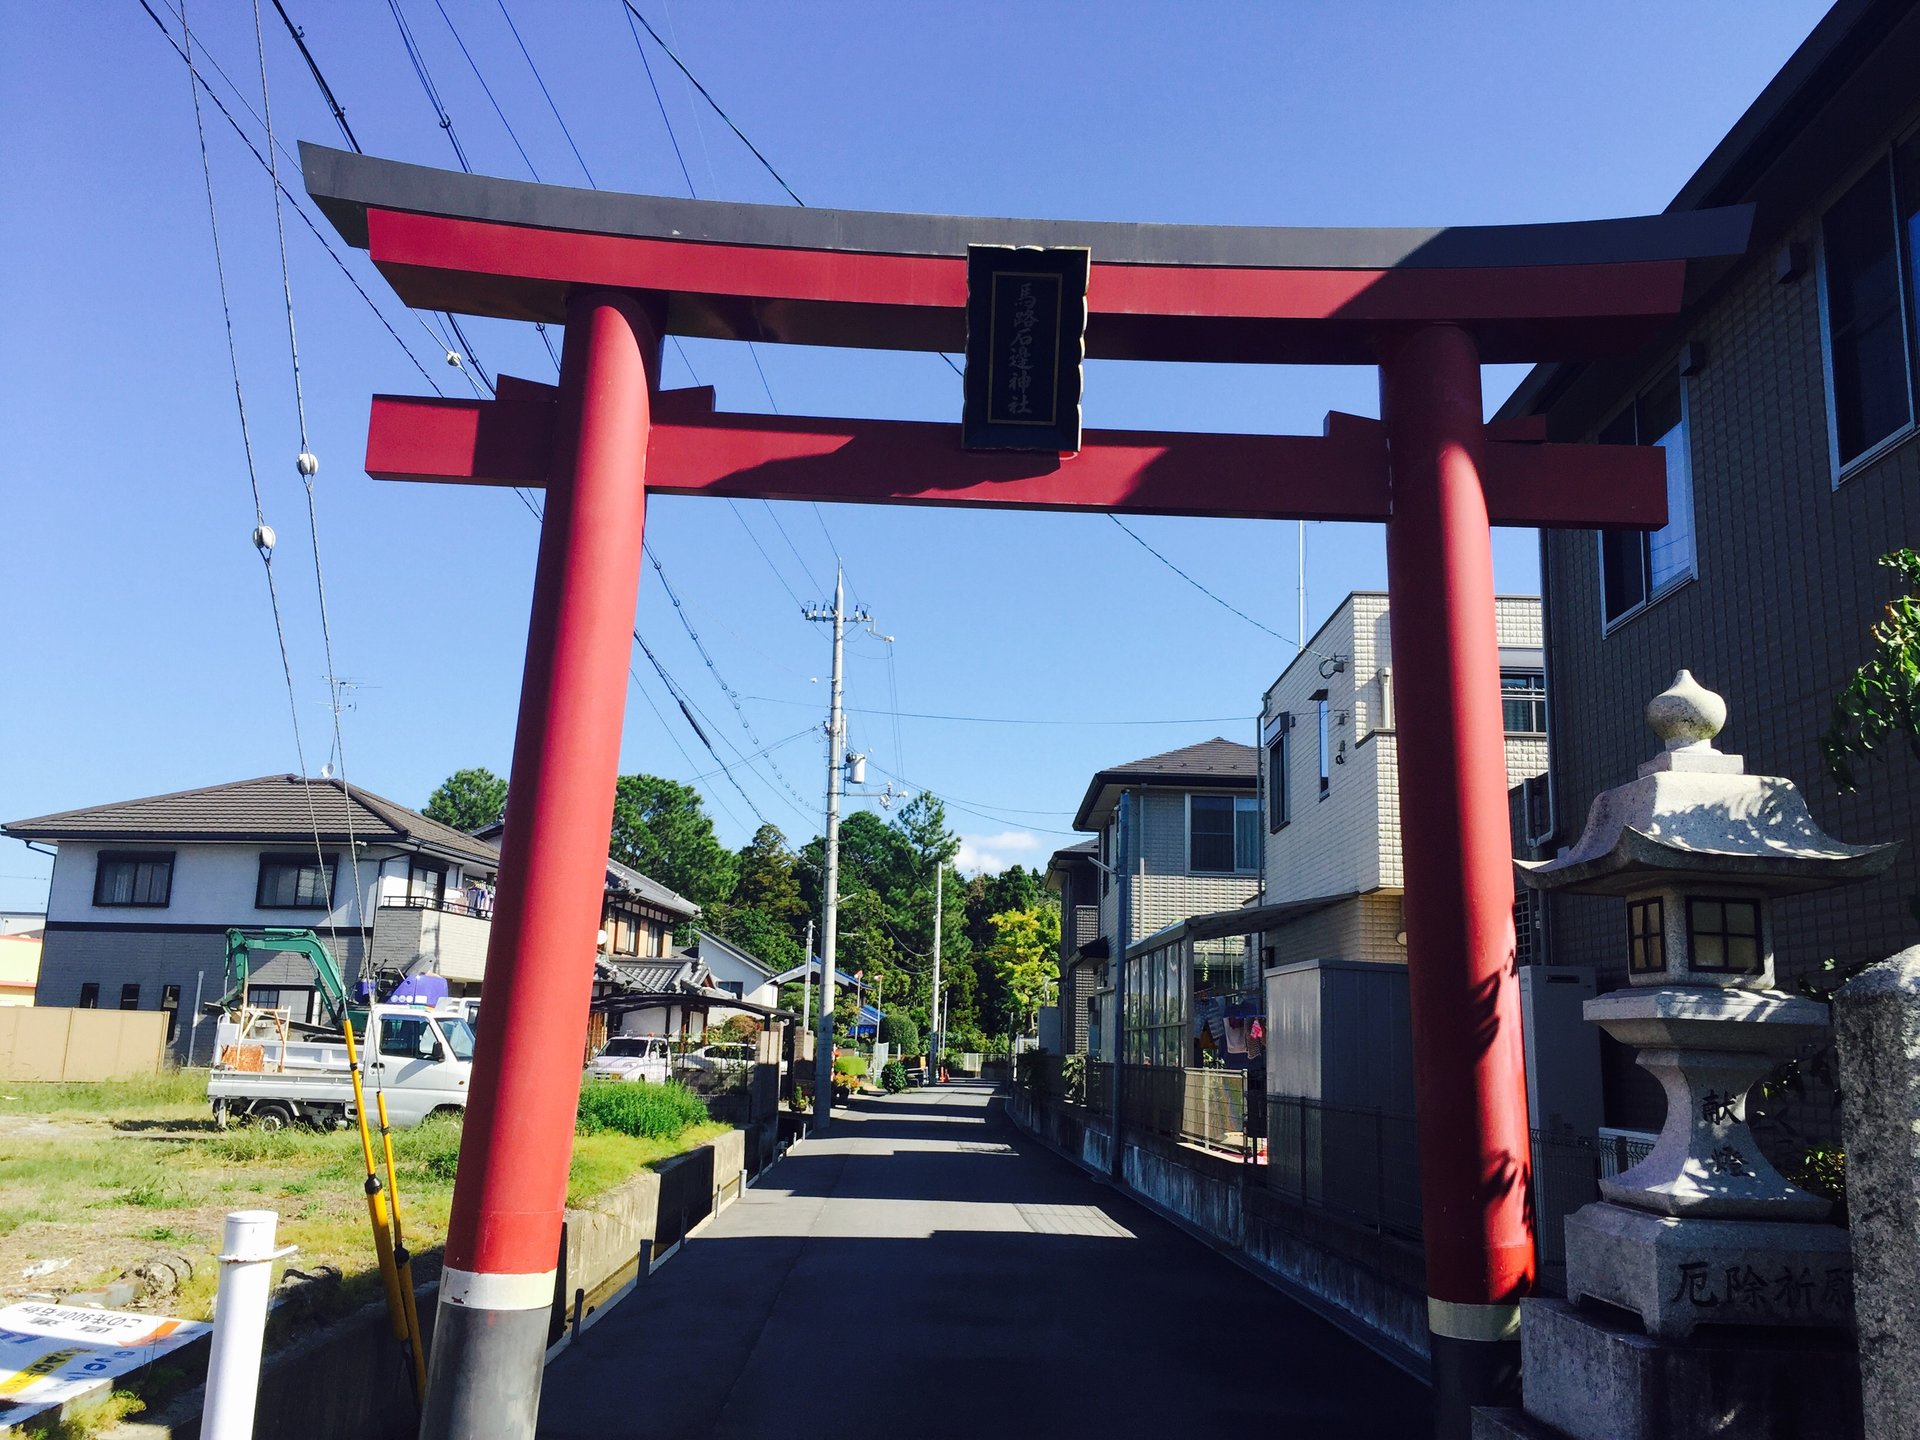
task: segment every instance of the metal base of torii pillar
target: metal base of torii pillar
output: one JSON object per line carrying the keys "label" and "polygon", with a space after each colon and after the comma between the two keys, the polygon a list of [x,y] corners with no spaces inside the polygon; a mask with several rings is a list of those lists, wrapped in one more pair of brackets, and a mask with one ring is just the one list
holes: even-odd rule
{"label": "metal base of torii pillar", "polygon": [[632,295],[602,291],[576,296],[569,305],[556,440],[541,535],[486,981],[420,1432],[422,1440],[530,1437],[535,1433],[603,896],[634,615],[642,560],[647,442],[660,348],[658,320]]}
{"label": "metal base of torii pillar", "polygon": [[1434,326],[1415,332],[1382,355],[1381,391],[1392,491],[1387,547],[1413,1053],[1420,1153],[1430,1352],[1438,1435],[1466,1436],[1472,1407],[1517,1398],[1519,1301],[1534,1281],[1534,1246],[1527,1206],[1530,1148],[1513,923],[1514,894],[1490,530],[1482,482],[1484,442],[1479,358],[1472,334],[1455,326]]}

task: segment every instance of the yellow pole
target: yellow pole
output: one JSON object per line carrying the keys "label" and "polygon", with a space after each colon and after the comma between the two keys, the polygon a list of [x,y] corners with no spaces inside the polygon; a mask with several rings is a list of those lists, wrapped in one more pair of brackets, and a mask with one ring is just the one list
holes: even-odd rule
{"label": "yellow pole", "polygon": [[365,1171],[365,1190],[379,1268],[388,1306],[391,1328],[395,1339],[404,1341],[408,1338],[404,1307],[396,1271],[385,1196],[374,1158],[361,1074],[351,1017],[342,1015]]}
{"label": "yellow pole", "polygon": [[376,1090],[376,1101],[384,1152],[393,1235],[393,1251],[415,1381],[416,1400],[424,1398],[426,1379],[426,1358],[418,1316],[416,1296],[411,1267],[411,1255],[404,1242],[400,1200],[390,1124],[382,1090]]}

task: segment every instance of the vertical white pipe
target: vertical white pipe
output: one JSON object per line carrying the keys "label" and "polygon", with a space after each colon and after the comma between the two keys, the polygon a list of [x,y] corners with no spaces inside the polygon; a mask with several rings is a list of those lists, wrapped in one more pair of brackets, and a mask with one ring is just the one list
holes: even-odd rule
{"label": "vertical white pipe", "polygon": [[201,1430],[202,1440],[252,1440],[265,1323],[269,1306],[272,1261],[288,1251],[274,1248],[277,1213],[266,1210],[231,1212],[226,1216],[217,1295]]}

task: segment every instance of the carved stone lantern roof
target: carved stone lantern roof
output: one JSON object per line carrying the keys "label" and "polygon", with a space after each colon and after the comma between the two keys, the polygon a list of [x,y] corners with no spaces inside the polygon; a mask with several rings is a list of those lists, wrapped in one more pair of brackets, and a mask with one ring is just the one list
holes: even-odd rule
{"label": "carved stone lantern roof", "polygon": [[1814,821],[1797,786],[1789,778],[1746,774],[1743,757],[1722,753],[1711,744],[1726,720],[1726,703],[1682,669],[1671,686],[1647,705],[1648,722],[1663,742],[1662,752],[1640,766],[1637,779],[1596,796],[1579,840],[1550,861],[1515,861],[1523,883],[1537,890],[1621,896],[1665,884],[1694,885],[1711,878],[1766,895],[1790,895],[1871,878],[1890,867],[1899,844],[1853,846],[1832,838]]}

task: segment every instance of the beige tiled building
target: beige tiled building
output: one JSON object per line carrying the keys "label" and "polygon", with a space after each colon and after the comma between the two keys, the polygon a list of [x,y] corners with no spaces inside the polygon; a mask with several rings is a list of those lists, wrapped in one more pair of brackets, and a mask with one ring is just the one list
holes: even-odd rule
{"label": "beige tiled building", "polygon": [[[1265,966],[1319,958],[1404,962],[1398,766],[1394,722],[1393,663],[1387,597],[1383,592],[1355,592],[1344,600],[1262,698],[1260,769],[1263,901],[1267,906],[1332,898],[1339,901],[1264,935],[1261,958]],[[1496,601],[1504,703],[1508,784],[1514,786],[1546,769],[1545,700],[1542,675],[1540,603],[1536,597],[1505,596]]]}

